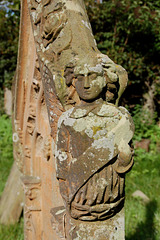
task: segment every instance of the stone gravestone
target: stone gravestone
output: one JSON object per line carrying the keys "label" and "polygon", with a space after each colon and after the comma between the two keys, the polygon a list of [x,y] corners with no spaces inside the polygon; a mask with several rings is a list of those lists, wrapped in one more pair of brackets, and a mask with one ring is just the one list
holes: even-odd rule
{"label": "stone gravestone", "polygon": [[25,193],[25,206],[24,210],[25,226],[25,239],[42,239],[46,240],[55,239],[84,239],[88,240],[95,239],[99,240],[108,239],[124,240],[124,197],[125,173],[129,171],[133,164],[133,151],[130,145],[134,130],[134,126],[130,115],[126,109],[118,106],[119,100],[127,84],[127,75],[125,70],[120,66],[116,64],[106,55],[101,54],[97,48],[88,19],[83,0],[28,0],[29,13],[27,9],[27,1],[23,0],[22,5],[21,28],[20,36],[19,55],[15,93],[14,130],[13,134],[15,159],[23,175],[22,179]]}
{"label": "stone gravestone", "polygon": [[12,115],[12,93],[10,89],[6,88],[4,90],[4,105],[5,113],[10,116]]}

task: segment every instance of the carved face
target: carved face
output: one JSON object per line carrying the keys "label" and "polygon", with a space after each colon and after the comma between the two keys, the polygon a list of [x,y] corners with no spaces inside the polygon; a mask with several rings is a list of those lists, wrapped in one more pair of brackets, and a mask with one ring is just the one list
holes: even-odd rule
{"label": "carved face", "polygon": [[86,100],[93,100],[97,98],[100,94],[102,91],[102,90],[106,84],[106,83],[105,79],[103,75],[103,71],[96,72],[94,71],[88,71],[84,70],[86,71],[80,71],[80,73],[76,75],[77,80],[75,84],[76,90],[81,99]]}

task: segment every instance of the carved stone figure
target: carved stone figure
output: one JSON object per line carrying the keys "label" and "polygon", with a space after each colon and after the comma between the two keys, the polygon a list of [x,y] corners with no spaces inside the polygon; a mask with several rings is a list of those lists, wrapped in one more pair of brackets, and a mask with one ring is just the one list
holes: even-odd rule
{"label": "carved stone figure", "polygon": [[[131,117],[126,109],[118,106],[119,100],[126,87],[128,78],[125,70],[99,51],[95,42],[83,0],[27,0],[22,0],[21,32],[17,73],[13,139],[15,143],[14,151],[17,162],[24,176],[23,181],[25,189],[38,183],[38,195],[39,209],[34,208],[29,213],[25,211],[25,223],[31,215],[35,217],[31,228],[25,227],[25,239],[45,239],[49,240],[54,239],[96,240],[113,239],[120,240],[124,239],[124,215],[123,210],[125,173],[130,170],[133,163],[133,151],[131,147],[131,141],[134,131],[134,127]],[[49,225],[51,207],[53,231]],[[29,206],[28,195],[26,196],[25,210]],[[31,22],[27,11],[27,4],[30,12]],[[56,161],[56,170],[54,165]],[[60,189],[59,194],[58,181]]]}
{"label": "carved stone figure", "polygon": [[84,221],[103,220],[111,217],[119,211],[120,211],[124,203],[124,185],[125,173],[133,166],[133,153],[130,146],[130,142],[133,136],[134,129],[134,125],[130,115],[126,109],[122,107],[118,107],[105,101],[106,95],[106,80],[103,68],[101,64],[93,66],[86,64],[80,68],[76,67],[74,73],[76,77],[75,86],[77,92],[81,100],[80,104],[75,107],[68,110],[62,114],[58,122],[57,147],[55,154],[57,161],[57,175],[60,185],[60,191],[64,201],[65,207],[72,218]]}

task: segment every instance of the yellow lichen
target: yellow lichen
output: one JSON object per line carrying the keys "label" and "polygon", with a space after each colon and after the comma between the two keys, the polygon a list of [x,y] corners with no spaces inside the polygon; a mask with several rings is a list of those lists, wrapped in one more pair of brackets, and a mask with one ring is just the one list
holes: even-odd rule
{"label": "yellow lichen", "polygon": [[93,134],[94,136],[97,132],[98,131],[99,131],[103,128],[99,126],[93,126],[92,130],[93,128]]}

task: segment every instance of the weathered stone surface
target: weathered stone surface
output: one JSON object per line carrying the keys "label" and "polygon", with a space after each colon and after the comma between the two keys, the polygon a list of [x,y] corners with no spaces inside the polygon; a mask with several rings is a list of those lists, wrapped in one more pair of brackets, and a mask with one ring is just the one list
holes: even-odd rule
{"label": "weathered stone surface", "polygon": [[[78,240],[123,240],[125,239],[124,228],[125,230],[124,213],[124,208],[119,212],[111,218],[108,219],[104,221],[85,221],[75,220],[74,218],[70,218],[65,212],[63,207],[61,211],[60,208],[55,209],[57,208],[52,209],[52,216],[53,214],[52,221],[53,227],[57,227],[57,235],[59,235],[61,239]],[[57,225],[56,222],[56,218],[57,220]]]}
{"label": "weathered stone surface", "polygon": [[69,218],[66,222],[67,227],[69,228],[67,232],[67,239],[72,240],[99,240],[123,240],[125,239],[124,232],[124,209],[118,213],[113,217],[105,221],[93,221],[91,222],[77,221],[72,218]]}
{"label": "weathered stone surface", "polygon": [[[46,104],[44,98],[44,94],[39,66],[29,14],[26,0],[22,1],[21,12],[20,38],[17,70],[15,88],[13,126],[14,157],[19,169],[24,177],[28,176],[28,182],[24,181],[25,196],[24,209],[25,235],[25,239],[30,240],[37,240],[48,239],[46,240],[58,239],[56,232],[52,229],[51,222],[51,216],[50,211],[53,206],[57,207],[63,204],[59,191],[58,180],[56,179],[55,166],[55,160],[53,156],[54,148],[54,141],[51,136],[51,129],[49,124]],[[32,192],[32,187],[37,187],[37,195],[35,199],[29,201],[29,189],[30,187]],[[31,178],[41,180],[40,183],[34,183]],[[53,104],[56,103],[53,99]]]}
{"label": "weathered stone surface", "polygon": [[112,216],[117,209],[124,197],[124,173],[130,169],[133,163],[132,154],[129,143],[133,135],[133,122],[128,112],[123,108],[118,108],[111,104],[106,104],[105,102],[97,100],[98,101],[88,104],[86,109],[84,104],[83,106],[78,106],[65,112],[59,119],[59,128],[57,140],[57,148],[55,153],[57,160],[57,175],[58,179],[63,180],[60,184],[61,193],[66,203],[71,203],[68,207],[71,212],[71,216],[83,220],[91,220],[104,219]]}
{"label": "weathered stone surface", "polygon": [[[55,156],[57,160],[57,175],[60,185],[60,191],[65,204],[67,220],[67,224],[65,230],[67,239],[92,239],[93,237],[97,239],[106,239],[113,235],[111,231],[105,231],[104,235],[102,234],[105,224],[99,220],[105,220],[109,218],[113,218],[123,208],[124,202],[124,183],[125,173],[133,166],[133,155],[132,150],[129,144],[133,136],[134,129],[134,125],[130,115],[126,109],[122,107],[119,108],[112,104],[104,101],[101,96],[106,82],[103,76],[97,78],[97,70],[95,65],[91,73],[86,71],[87,75],[79,75],[75,86],[81,100],[81,103],[75,107],[70,109],[63,113],[59,119],[58,124],[57,140],[56,147]],[[72,236],[71,229],[74,229]],[[85,68],[81,72],[85,73]],[[96,224],[91,223],[96,220]],[[122,239],[125,237],[122,233]]]}
{"label": "weathered stone surface", "polygon": [[[42,224],[42,207],[41,188],[41,179],[37,177],[25,176],[23,176],[22,179],[23,184],[24,188],[25,197],[24,216],[24,235],[26,240],[31,239],[40,239],[42,235],[43,237]],[[35,227],[36,225],[36,229]]]}
{"label": "weathered stone surface", "polygon": [[52,102],[57,96],[65,109],[70,108],[80,102],[79,97],[75,88],[76,76],[79,74],[85,74],[86,71],[94,71],[95,66],[100,75],[105,75],[106,83],[106,99],[113,102],[117,105],[120,97],[125,89],[127,82],[127,75],[125,70],[120,66],[114,63],[108,56],[101,54],[97,48],[85,8],[82,0],[69,1],[54,0],[50,1],[28,1],[36,45],[38,55],[40,63],[40,67],[42,75],[42,80],[44,85],[44,89],[51,127],[52,129],[58,121],[59,112],[63,110],[57,102],[57,106],[53,106]]}
{"label": "weathered stone surface", "polygon": [[[125,173],[129,171],[133,164],[133,151],[130,145],[134,130],[134,126],[131,117],[126,109],[118,106],[119,100],[127,84],[127,73],[122,67],[116,64],[107,56],[100,53],[96,45],[83,1],[79,0],[46,0],[27,0],[32,23],[33,33],[31,27],[26,0],[24,0],[22,6],[21,34],[20,38],[19,65],[17,73],[14,125],[13,135],[15,154],[19,167],[23,173],[23,181],[25,192],[25,239],[32,239],[110,239],[124,239],[124,213],[123,215]],[[52,230],[50,223],[50,209],[52,217]]]}

